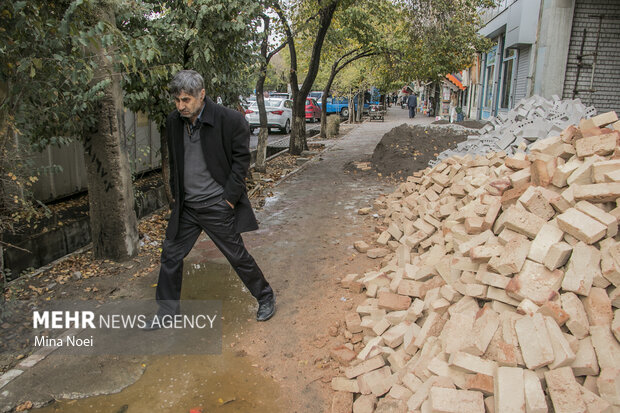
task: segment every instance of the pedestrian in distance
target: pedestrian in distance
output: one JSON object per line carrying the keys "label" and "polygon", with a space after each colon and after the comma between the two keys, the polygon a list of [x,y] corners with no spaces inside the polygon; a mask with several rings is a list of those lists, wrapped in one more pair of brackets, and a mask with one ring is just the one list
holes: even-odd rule
{"label": "pedestrian in distance", "polygon": [[413,118],[415,117],[415,113],[417,106],[417,96],[413,93],[412,92],[407,99],[407,106],[409,110],[409,118]]}
{"label": "pedestrian in distance", "polygon": [[227,259],[242,281],[258,302],[257,321],[265,321],[271,318],[275,312],[275,295],[256,262],[244,245],[241,233],[258,229],[258,225],[247,194],[245,179],[250,163],[249,141],[250,137],[249,125],[241,113],[217,104],[207,97],[202,76],[194,70],[182,70],[176,74],[169,85],[169,90],[177,108],[168,116],[166,126],[170,165],[170,183],[174,200],[161,255],[161,263],[156,295],[159,308],[156,316],[150,322],[144,330],[153,330],[160,327],[160,319],[180,314],[180,300],[183,272],[183,260],[191,250],[202,231],[206,233]]}

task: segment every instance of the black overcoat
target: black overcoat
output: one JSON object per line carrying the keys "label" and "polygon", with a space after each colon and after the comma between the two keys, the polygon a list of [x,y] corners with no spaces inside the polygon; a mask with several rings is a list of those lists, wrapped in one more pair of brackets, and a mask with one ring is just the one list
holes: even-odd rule
{"label": "black overcoat", "polygon": [[[200,130],[200,137],[202,149],[210,174],[224,189],[223,198],[235,206],[234,210],[236,231],[240,233],[255,230],[259,228],[246,191],[245,178],[248,171],[251,157],[249,149],[250,132],[248,123],[240,112],[216,104],[206,96],[205,106],[200,118],[202,124]],[[180,215],[185,197],[183,180],[184,174],[184,147],[183,130],[185,122],[178,111],[174,110],[167,118],[166,131],[168,138],[168,142],[170,166],[170,184],[175,202],[172,207],[172,211],[166,232],[166,239],[174,239],[177,235]]]}

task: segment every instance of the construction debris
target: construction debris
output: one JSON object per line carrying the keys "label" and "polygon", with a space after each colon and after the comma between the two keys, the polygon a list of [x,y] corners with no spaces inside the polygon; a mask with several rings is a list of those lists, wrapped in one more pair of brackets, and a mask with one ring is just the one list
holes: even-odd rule
{"label": "construction debris", "polygon": [[[529,142],[529,152],[509,156],[503,151],[453,156],[411,176],[393,193],[375,200],[374,208],[384,228],[372,245],[358,243],[355,248],[382,262],[380,270],[344,276],[342,286],[368,296],[362,304],[346,316],[346,341],[331,353],[342,366],[342,376],[334,378],[331,385],[337,392],[332,406],[346,406],[343,411],[358,413],[387,412],[611,412],[620,410],[620,245],[617,232],[620,213],[620,122],[613,111],[584,120],[578,103],[534,99],[523,102],[499,126],[525,122],[534,112],[534,121],[520,130],[518,138],[538,138]],[[552,119],[560,110],[569,115]],[[543,127],[543,118],[554,126]],[[559,121],[569,124],[559,130]],[[513,141],[501,149],[512,149]]]}
{"label": "construction debris", "polygon": [[[480,155],[492,152],[504,151],[509,155],[525,150],[536,141],[558,135],[571,125],[577,125],[581,120],[590,118],[597,113],[594,107],[587,107],[581,103],[580,99],[570,100],[561,100],[555,95],[551,100],[535,95],[529,98],[520,100],[511,111],[501,113],[494,117],[480,131],[480,135],[474,135],[468,136],[467,140],[458,144],[456,148],[444,151],[435,159],[429,161],[429,166],[433,166],[442,160],[455,155],[463,156],[467,154]],[[591,124],[600,127],[607,119],[600,118],[599,124]]]}

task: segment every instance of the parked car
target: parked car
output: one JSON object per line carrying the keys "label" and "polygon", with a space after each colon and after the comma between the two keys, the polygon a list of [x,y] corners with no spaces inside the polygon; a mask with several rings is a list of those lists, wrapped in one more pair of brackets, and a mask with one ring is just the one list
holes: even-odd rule
{"label": "parked car", "polygon": [[[348,117],[349,113],[348,103],[348,99],[344,97],[327,97],[326,114],[339,113],[343,117]],[[320,101],[319,103],[319,108],[321,108]]]}
{"label": "parked car", "polygon": [[307,98],[305,106],[305,119],[308,120],[308,119],[312,122],[316,122],[320,120],[321,116],[321,109],[316,100],[312,98]]}
{"label": "parked car", "polygon": [[[328,97],[327,100],[326,114],[338,113],[345,118],[349,116],[349,105],[348,98],[344,97]],[[364,103],[363,108],[364,113],[368,113],[370,103],[371,104],[379,104],[379,101],[371,101],[371,103],[367,99]],[[353,98],[356,111],[358,105],[357,98],[357,94]],[[319,107],[321,107],[321,103],[319,100]]]}
{"label": "parked car", "polygon": [[290,99],[291,97],[288,93],[284,92],[270,92],[269,97],[270,98],[277,98]]}
{"label": "parked car", "polygon": [[313,98],[318,101],[320,101],[322,96],[323,96],[323,91],[312,91],[308,94],[308,98]]}
{"label": "parked car", "polygon": [[[265,101],[265,107],[267,114],[267,125],[269,129],[274,128],[278,128],[282,132],[286,134],[290,133],[292,118],[292,111],[293,103],[290,99],[268,98]],[[260,127],[259,111],[257,102],[253,102],[245,112],[245,117],[249,124],[251,132],[254,133],[254,130]]]}

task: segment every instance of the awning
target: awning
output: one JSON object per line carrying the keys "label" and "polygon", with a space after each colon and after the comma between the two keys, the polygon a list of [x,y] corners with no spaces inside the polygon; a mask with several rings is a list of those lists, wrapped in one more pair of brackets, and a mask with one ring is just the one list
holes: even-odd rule
{"label": "awning", "polygon": [[447,74],[446,77],[449,80],[454,84],[460,89],[463,90],[465,90],[465,88],[461,82],[454,76],[451,74]]}

